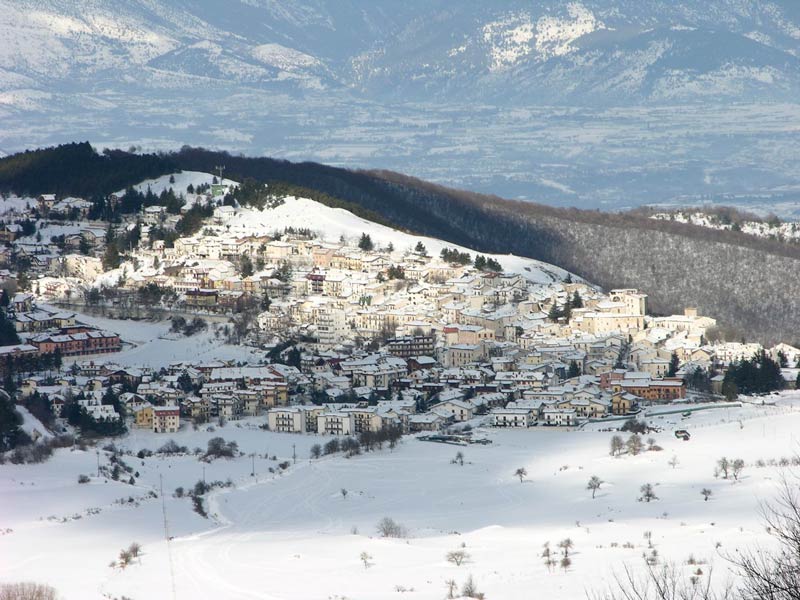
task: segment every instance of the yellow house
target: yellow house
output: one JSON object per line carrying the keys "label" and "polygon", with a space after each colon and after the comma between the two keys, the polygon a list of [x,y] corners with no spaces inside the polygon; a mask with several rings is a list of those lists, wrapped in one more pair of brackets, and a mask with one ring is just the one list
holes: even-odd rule
{"label": "yellow house", "polygon": [[139,428],[153,429],[154,410],[152,406],[144,406],[135,411],[135,426]]}
{"label": "yellow house", "polygon": [[625,415],[631,412],[638,402],[638,398],[630,393],[622,392],[617,392],[612,395],[611,403],[612,407],[612,413],[616,415]]}

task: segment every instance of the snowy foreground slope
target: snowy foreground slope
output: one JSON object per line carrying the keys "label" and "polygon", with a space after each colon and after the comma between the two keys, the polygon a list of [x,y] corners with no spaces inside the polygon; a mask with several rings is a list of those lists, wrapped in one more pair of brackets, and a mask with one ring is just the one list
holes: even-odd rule
{"label": "snowy foreground slope", "polygon": [[[650,531],[660,562],[674,562],[688,573],[690,555],[700,562],[705,578],[713,565],[717,579],[728,577],[724,553],[769,541],[758,515],[758,503],[773,498],[781,468],[755,466],[756,461],[776,459],[796,453],[800,426],[800,394],[786,392],[775,406],[730,407],[698,412],[686,420],[677,414],[649,419],[665,429],[654,437],[665,450],[618,458],[608,456],[610,432],[542,430],[511,431],[479,430],[493,444],[461,448],[405,438],[398,447],[351,458],[336,456],[308,461],[309,446],[325,438],[265,432],[252,419],[207,432],[185,429],[173,437],[182,445],[203,447],[215,435],[237,440],[243,453],[258,453],[252,478],[250,456],[204,464],[193,457],[124,459],[141,473],[137,487],[98,479],[79,486],[77,475],[96,471],[95,451],[61,450],[46,465],[0,466],[0,581],[31,579],[53,584],[69,599],[127,596],[134,599],[171,597],[170,570],[159,499],[145,498],[163,476],[177,599],[322,599],[445,598],[445,580],[454,579],[460,584],[471,574],[488,599],[519,599],[535,597],[584,598],[586,591],[604,587],[625,564],[641,569],[643,553],[651,553],[643,533]],[[191,501],[169,496],[178,485],[188,487],[204,475],[208,480],[232,478],[236,486],[214,495],[208,505],[214,520],[204,520],[191,511]],[[545,541],[553,546],[568,536],[574,543],[570,569],[548,571],[539,555]],[[722,455],[746,460],[747,466],[739,483],[713,478],[714,462]],[[136,430],[116,443],[132,451],[160,446],[169,437]],[[375,524],[386,515],[409,528],[408,539],[383,539],[376,536]],[[143,543],[143,557],[124,571],[107,566],[132,541]],[[471,558],[459,567],[445,561],[445,554],[464,545]],[[269,475],[268,469],[294,453],[299,460],[282,475]],[[657,502],[637,502],[641,484],[655,484]],[[585,488],[591,474],[606,480],[594,500]],[[684,426],[694,433],[691,442],[679,442],[671,432]],[[457,450],[465,452],[465,466],[450,463]],[[525,467],[529,478],[521,483],[513,474],[518,467]],[[371,555],[367,569],[359,559],[362,551]],[[704,503],[700,489],[712,489],[711,499]],[[674,455],[679,461],[674,469],[668,463]]]}

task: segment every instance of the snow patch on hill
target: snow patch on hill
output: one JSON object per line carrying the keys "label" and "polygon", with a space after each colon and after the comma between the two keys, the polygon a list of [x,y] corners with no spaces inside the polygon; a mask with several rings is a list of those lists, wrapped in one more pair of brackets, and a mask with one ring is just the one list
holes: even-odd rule
{"label": "snow patch on hill", "polygon": [[[349,240],[356,240],[364,233],[368,233],[377,247],[385,247],[391,243],[397,252],[411,250],[421,241],[431,256],[438,256],[443,248],[454,248],[476,255],[474,250],[429,237],[414,235],[371,222],[343,209],[329,207],[309,199],[292,197],[287,197],[282,205],[261,211],[240,208],[227,224],[231,234],[250,235],[284,231],[287,227],[312,229],[322,240],[337,241],[343,236]],[[533,259],[508,255],[487,255],[497,259],[505,270],[518,273],[534,283],[548,284],[563,279],[568,273],[562,269]]]}
{"label": "snow patch on hill", "polygon": [[568,17],[543,16],[536,22],[535,46],[541,61],[552,57],[565,55],[573,50],[573,42],[582,36],[604,28],[604,24],[596,18],[594,14],[582,4],[573,2],[567,6]]}
{"label": "snow patch on hill", "polygon": [[534,22],[532,15],[527,12],[512,14],[486,24],[482,29],[483,41],[489,45],[490,59],[490,70],[497,71],[514,65],[530,54],[539,62],[570,53],[574,49],[573,42],[583,36],[605,27],[588,8],[574,1],[566,6],[566,16],[544,15]]}
{"label": "snow patch on hill", "polygon": [[[183,171],[144,181],[133,187],[139,192],[146,193],[149,188],[155,195],[159,195],[163,192],[170,189],[177,195],[182,193],[185,194],[188,186],[191,185],[195,188],[202,185],[211,185],[214,179],[215,175],[209,173],[194,171]],[[238,182],[228,179],[221,179],[217,178],[220,183],[227,186],[238,186]],[[119,190],[117,194],[123,194],[125,190]],[[174,183],[170,183],[170,178],[174,178]]]}
{"label": "snow patch on hill", "polygon": [[273,43],[256,46],[251,52],[253,57],[263,63],[276,68],[290,71],[317,66],[321,63],[312,56],[288,47]]}

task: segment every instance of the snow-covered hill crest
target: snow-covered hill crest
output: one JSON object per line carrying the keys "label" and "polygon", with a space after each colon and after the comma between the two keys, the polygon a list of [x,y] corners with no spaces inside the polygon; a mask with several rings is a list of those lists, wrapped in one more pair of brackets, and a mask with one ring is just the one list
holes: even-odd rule
{"label": "snow-covered hill crest", "polygon": [[[343,238],[356,241],[362,233],[368,233],[375,244],[381,247],[392,246],[397,252],[411,251],[421,241],[432,256],[438,256],[443,248],[454,248],[460,251],[475,254],[473,250],[428,237],[411,234],[369,221],[341,208],[332,208],[306,198],[287,197],[280,206],[262,211],[246,208],[237,209],[234,215],[225,222],[225,229],[231,236],[262,235],[291,227],[296,229],[309,228],[322,240],[333,242]],[[532,259],[510,255],[486,255],[499,261],[505,270],[518,273],[532,282],[546,284],[562,280],[568,273],[561,268]]]}

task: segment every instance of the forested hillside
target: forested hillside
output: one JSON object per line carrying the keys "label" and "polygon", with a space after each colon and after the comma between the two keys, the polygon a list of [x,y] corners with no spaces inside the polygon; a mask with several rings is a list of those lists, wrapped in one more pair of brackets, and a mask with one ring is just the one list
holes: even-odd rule
{"label": "forested hillside", "polygon": [[[649,219],[645,216],[558,208],[449,189],[391,172],[358,172],[311,163],[293,163],[265,158],[249,158],[187,147],[175,154],[112,160],[87,160],[86,180],[96,182],[114,181],[118,189],[133,183],[139,168],[163,169],[168,167],[209,172],[219,164],[226,165],[226,176],[240,180],[249,177],[266,182],[282,182],[274,188],[286,193],[296,190],[332,206],[340,206],[368,218],[488,252],[524,255],[563,267],[607,288],[622,286],[638,287],[648,293],[653,312],[679,312],[686,306],[694,306],[733,329],[736,336],[768,342],[797,340],[795,329],[800,320],[800,247],[731,231],[717,231],[682,223]],[[60,189],[65,193],[78,193],[86,187],[74,169]],[[31,180],[25,168],[17,167],[14,178],[0,178],[0,188]],[[0,176],[7,162],[19,160],[14,157],[0,160]]]}
{"label": "forested hillside", "polygon": [[64,196],[72,195],[90,198],[96,195],[106,195],[146,179],[153,178],[172,172],[177,168],[167,156],[151,154],[135,154],[117,150],[108,150],[98,154],[87,141],[28,151],[5,157],[0,160],[0,192],[12,191],[16,193],[36,196],[45,193],[54,193]]}

